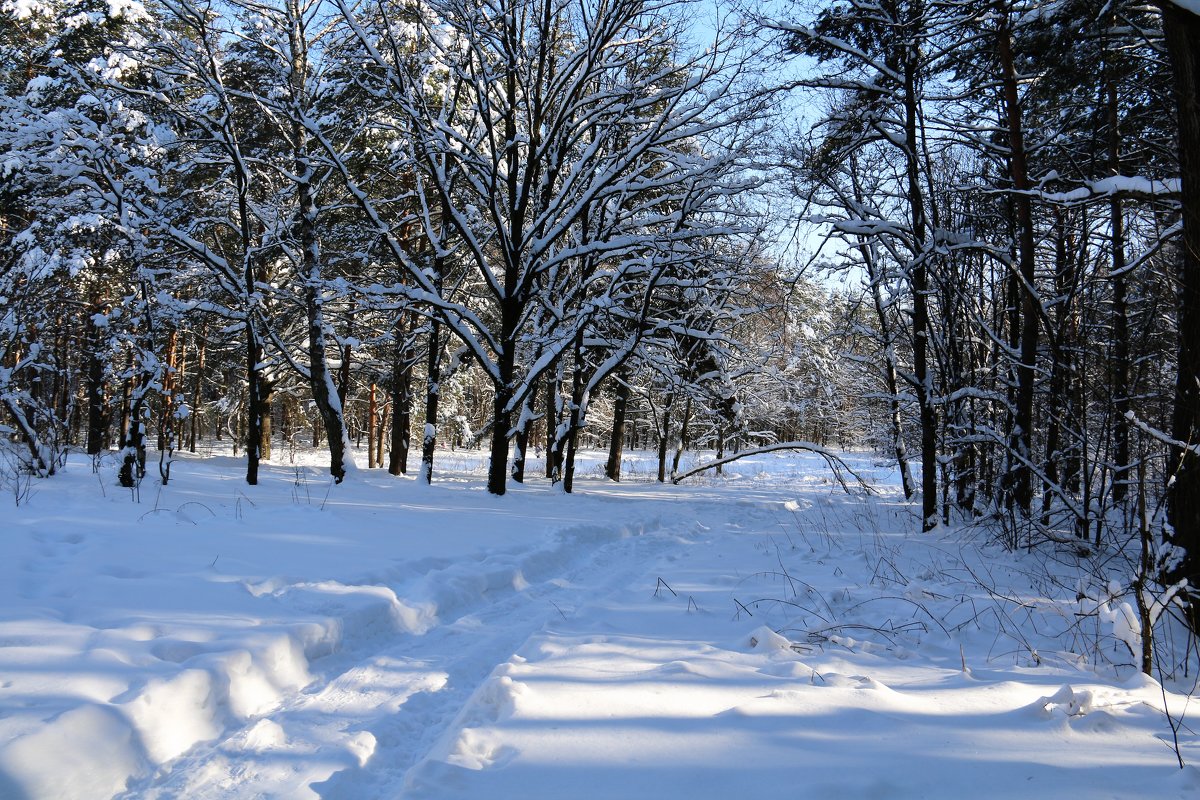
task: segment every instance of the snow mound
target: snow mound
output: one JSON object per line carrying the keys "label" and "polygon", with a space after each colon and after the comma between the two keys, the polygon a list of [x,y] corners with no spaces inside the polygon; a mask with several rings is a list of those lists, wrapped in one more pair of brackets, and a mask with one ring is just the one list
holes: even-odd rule
{"label": "snow mound", "polygon": [[792,653],[792,642],[767,626],[759,626],[747,635],[740,644],[739,649],[767,653],[785,652]]}
{"label": "snow mound", "polygon": [[1069,685],[1064,685],[1052,695],[1041,697],[1028,707],[1046,718],[1057,717],[1077,717],[1085,715],[1092,711],[1094,707],[1094,693],[1089,690],[1075,690]]}
{"label": "snow mound", "polygon": [[[132,725],[114,709],[88,704],[66,711],[37,730],[11,742],[0,751],[0,773],[6,774],[17,798],[26,797],[38,800],[68,800],[109,797],[124,789],[128,781],[147,772],[148,768],[139,739]],[[0,781],[0,789],[6,790],[4,783]]]}

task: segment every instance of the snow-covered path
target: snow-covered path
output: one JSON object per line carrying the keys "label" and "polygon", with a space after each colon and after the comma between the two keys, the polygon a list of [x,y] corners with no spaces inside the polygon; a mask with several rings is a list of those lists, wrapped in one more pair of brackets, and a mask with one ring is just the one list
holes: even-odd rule
{"label": "snow-covered path", "polygon": [[487,555],[439,567],[393,588],[394,594],[353,586],[375,599],[356,611],[355,631],[344,635],[344,649],[313,662],[314,682],[265,717],[252,721],[218,742],[199,746],[176,764],[166,779],[150,778],[130,788],[127,797],[303,797],[309,785],[322,798],[392,797],[407,771],[433,746],[497,664],[503,663],[535,631],[591,594],[608,592],[640,570],[641,559],[662,550],[666,539],[644,537],[641,524],[575,525],[553,537],[548,546]]}
{"label": "snow-covered path", "polygon": [[[274,467],[252,492],[239,483],[236,463],[217,458],[179,463],[171,486],[135,504],[78,464],[19,508],[0,507],[10,555],[0,569],[0,799],[56,798],[723,798],[760,791],[808,797],[1055,797],[1079,791],[1102,797],[1193,797],[1200,788],[1196,769],[1178,770],[1163,709],[1186,711],[1185,681],[1164,690],[1132,669],[1123,643],[1073,594],[1068,575],[1042,576],[1025,561],[958,536],[914,536],[911,512],[884,488],[882,498],[845,497],[826,479],[819,461],[773,455],[740,465],[727,479],[677,487],[586,480],[573,498],[536,484],[495,499],[481,491],[477,474],[434,488],[365,471],[331,491],[313,469]],[[1179,740],[1185,761],[1200,758],[1193,715]]]}

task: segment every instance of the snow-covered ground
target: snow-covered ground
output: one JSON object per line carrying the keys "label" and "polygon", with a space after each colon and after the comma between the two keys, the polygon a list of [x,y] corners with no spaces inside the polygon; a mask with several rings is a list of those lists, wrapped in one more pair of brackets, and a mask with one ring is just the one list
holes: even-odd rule
{"label": "snow-covered ground", "polygon": [[64,474],[36,484],[18,508],[11,490],[0,502],[0,799],[129,798],[726,798],[737,797],[887,798],[1038,797],[1193,798],[1200,795],[1200,771],[1179,768],[1166,712],[1183,721],[1178,742],[1185,762],[1200,762],[1199,715],[1188,704],[1196,675],[1162,686],[1136,672],[1116,610],[1075,580],[1069,552],[1048,569],[1041,558],[984,547],[982,533],[920,535],[887,470],[855,458],[880,494],[843,495],[819,458],[795,454],[758,456],[677,487],[649,482],[649,459],[630,459],[628,482],[610,485],[588,465],[573,497],[536,480],[498,499],[485,493],[477,453],[441,453],[438,483],[431,487],[364,469],[332,488],[311,453],[267,467],[260,487],[244,485],[241,461],[225,456],[180,459],[165,489],[148,475],[139,502],[115,485],[115,463],[94,474],[85,458],[72,460]]}

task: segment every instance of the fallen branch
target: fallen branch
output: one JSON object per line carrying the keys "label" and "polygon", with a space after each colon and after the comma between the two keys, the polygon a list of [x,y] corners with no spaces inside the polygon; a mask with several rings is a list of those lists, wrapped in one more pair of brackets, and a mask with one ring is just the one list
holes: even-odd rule
{"label": "fallen branch", "polygon": [[850,493],[850,488],[843,473],[847,473],[852,476],[861,488],[869,493],[873,491],[864,478],[854,471],[841,457],[829,450],[813,443],[797,441],[773,444],[740,452],[699,466],[672,477],[672,483],[677,484],[691,476],[732,462],[747,457],[774,452],[790,450],[811,452],[820,456],[825,460],[839,484],[845,492]]}

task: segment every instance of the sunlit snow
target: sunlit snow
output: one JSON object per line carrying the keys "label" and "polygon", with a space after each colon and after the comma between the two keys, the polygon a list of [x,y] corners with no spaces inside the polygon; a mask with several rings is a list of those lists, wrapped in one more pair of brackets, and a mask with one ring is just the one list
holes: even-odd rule
{"label": "sunlit snow", "polygon": [[0,796],[7,800],[134,798],[736,798],[977,798],[1048,797],[1195,798],[1200,790],[1200,772],[1178,767],[1166,711],[1185,718],[1178,741],[1186,763],[1200,760],[1200,737],[1186,679],[1163,686],[1139,673],[1129,646],[1138,636],[1126,608],[1075,594],[1084,571],[1065,553],[1054,563],[988,546],[984,534],[956,529],[923,536],[890,471],[867,456],[849,457],[879,492],[844,494],[817,456],[779,453],[749,458],[677,486],[654,484],[651,457],[634,453],[619,486],[598,477],[603,454],[587,453],[573,497],[537,479],[499,499],[483,491],[483,454],[441,451],[434,486],[364,468],[336,487],[321,472],[321,453],[278,454],[257,488],[244,485],[241,461],[226,454],[179,456],[165,489],[147,478],[137,499],[115,485],[115,453],[94,475],[86,459],[73,458],[64,474],[36,483],[22,505],[0,497],[5,553],[0,573]]}

